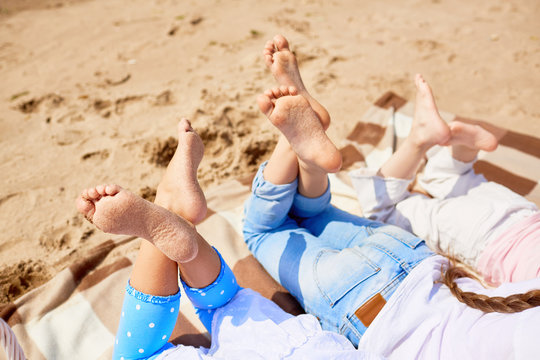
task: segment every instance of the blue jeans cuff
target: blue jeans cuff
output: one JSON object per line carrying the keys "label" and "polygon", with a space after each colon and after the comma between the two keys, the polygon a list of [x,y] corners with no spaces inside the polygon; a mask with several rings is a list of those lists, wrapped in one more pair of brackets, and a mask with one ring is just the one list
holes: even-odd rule
{"label": "blue jeans cuff", "polygon": [[298,193],[295,195],[291,209],[291,214],[297,217],[304,218],[312,217],[317,215],[321,212],[327,209],[331,201],[331,197],[330,186],[328,185],[327,189],[321,196],[314,198],[309,198],[302,195]]}
{"label": "blue jeans cuff", "polygon": [[298,184],[298,180],[296,179],[292,182],[288,184],[281,184],[277,185],[270,182],[264,179],[263,171],[266,166],[268,162],[262,163],[257,172],[254,178],[252,185],[253,193],[258,197],[266,200],[275,201],[285,198],[290,195],[291,192],[296,192]]}

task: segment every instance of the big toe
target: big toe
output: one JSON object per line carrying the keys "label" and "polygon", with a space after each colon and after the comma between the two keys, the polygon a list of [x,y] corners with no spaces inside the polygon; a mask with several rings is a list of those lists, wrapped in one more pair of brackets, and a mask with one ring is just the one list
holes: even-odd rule
{"label": "big toe", "polygon": [[431,90],[429,86],[426,81],[425,81],[421,75],[417,74],[415,81],[416,86],[417,90],[417,94],[419,94],[423,97],[431,98],[432,96]]}
{"label": "big toe", "polygon": [[95,207],[93,203],[93,202],[83,198],[82,196],[79,196],[76,201],[76,206],[78,211],[88,219],[91,219],[95,211]]}
{"label": "big toe", "polygon": [[265,115],[269,116],[272,112],[273,106],[272,102],[268,96],[262,94],[257,97],[257,101],[259,108]]}
{"label": "big toe", "polygon": [[192,131],[193,130],[191,126],[191,124],[189,120],[185,118],[183,118],[179,121],[178,125],[178,129],[179,133],[183,133],[185,132]]}
{"label": "big toe", "polygon": [[279,51],[285,50],[289,50],[289,45],[287,39],[283,36],[279,34],[275,36],[274,36],[273,40],[274,44]]}

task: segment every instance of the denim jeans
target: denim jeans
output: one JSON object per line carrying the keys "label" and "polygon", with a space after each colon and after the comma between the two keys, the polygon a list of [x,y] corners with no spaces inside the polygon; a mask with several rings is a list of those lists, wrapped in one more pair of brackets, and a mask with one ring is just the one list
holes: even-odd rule
{"label": "denim jeans", "polygon": [[374,295],[380,293],[385,300],[389,298],[407,274],[420,262],[433,254],[421,239],[400,228],[353,215],[330,205],[331,197],[329,189],[319,198],[307,198],[297,193],[297,180],[289,184],[275,185],[265,180],[263,176],[264,163],[260,168],[253,182],[252,194],[246,203],[243,233],[249,249],[274,279],[280,283],[296,298],[306,311],[318,317],[323,329],[337,332],[345,336],[356,346],[367,327],[355,316],[355,311]]}

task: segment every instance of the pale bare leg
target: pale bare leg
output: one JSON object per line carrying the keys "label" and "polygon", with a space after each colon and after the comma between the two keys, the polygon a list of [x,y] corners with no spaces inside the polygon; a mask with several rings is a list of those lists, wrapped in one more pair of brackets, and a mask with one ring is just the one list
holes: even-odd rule
{"label": "pale bare leg", "polygon": [[197,179],[197,170],[204,154],[204,146],[202,140],[194,131],[188,119],[182,119],[178,124],[178,146],[157,189],[155,203],[168,209],[194,224],[201,222],[206,217],[206,200]]}
{"label": "pale bare leg", "polygon": [[[330,116],[325,108],[309,94],[302,80],[299,70],[295,55],[290,50],[288,42],[282,35],[276,35],[273,39],[267,42],[263,52],[266,65],[271,71],[278,84],[287,88],[294,88],[295,94],[301,95],[308,100],[312,108],[317,114],[322,125],[325,130],[330,126]],[[284,135],[282,134],[270,159],[264,171],[266,179],[269,174],[273,184],[284,184],[289,183],[298,177],[298,159]],[[306,178],[307,183],[310,178]]]}
{"label": "pale bare leg", "polygon": [[450,129],[439,114],[430,88],[421,75],[417,74],[415,78],[415,82],[417,90],[414,117],[410,134],[402,145],[380,169],[378,173],[379,176],[406,179],[411,179],[415,174],[427,150],[436,145],[447,145],[451,137],[451,133]]}
{"label": "pale bare leg", "polygon": [[328,111],[316,100],[312,97],[306,89],[301,77],[295,55],[290,51],[289,44],[286,38],[281,35],[277,35],[272,39],[267,42],[263,51],[265,63],[272,73],[279,85],[288,87],[293,86],[297,89],[298,93],[308,100],[312,108],[317,114],[325,130],[330,126],[330,117]]}
{"label": "pale bare leg", "polygon": [[[193,130],[188,120],[182,119],[177,126],[178,132],[178,147],[158,187],[156,196],[155,203],[179,215],[193,224],[197,224],[204,218],[207,209],[206,201],[196,178],[197,168],[203,155],[204,148],[201,140]],[[134,288],[147,294],[160,295],[168,295],[175,294],[178,290],[178,264],[166,256],[150,242],[143,240],[131,274],[130,283]],[[197,258],[204,257],[207,248],[199,244],[205,241],[197,237],[198,252],[196,258],[186,264],[192,263]],[[208,271],[202,271],[198,268],[199,273],[208,277]]]}
{"label": "pale bare leg", "polygon": [[469,124],[458,121],[454,121],[449,124],[451,132],[451,137],[449,143],[452,147],[452,157],[463,162],[470,162],[475,160],[477,155],[480,150],[489,151],[487,152],[493,151],[497,148],[498,144],[497,138],[491,133],[478,125]]}
{"label": "pale bare leg", "polygon": [[[322,195],[327,189],[327,173],[336,172],[341,168],[341,155],[335,146],[327,136],[317,114],[313,110],[307,100],[302,95],[296,95],[296,88],[283,86],[268,90],[257,98],[258,104],[262,112],[266,114],[273,125],[277,127],[286,138],[298,158],[299,170],[299,191],[306,196],[315,197]],[[279,158],[273,161],[271,157],[269,164],[276,168],[277,172],[265,170],[265,179],[276,184],[274,177],[280,177],[279,166],[282,162]]]}
{"label": "pale bare leg", "polygon": [[[192,127],[188,119],[182,119],[178,125],[178,146],[157,189],[155,203],[166,208],[195,225],[201,222],[206,215],[207,209],[206,200],[197,179],[197,169],[202,159],[204,152],[204,146],[202,140]],[[182,280],[192,287],[202,288],[212,283],[219,274],[221,264],[218,256],[214,249],[199,235],[197,241],[198,252],[193,260],[178,264],[178,268],[181,274]],[[154,280],[148,274],[148,263],[166,263],[167,259],[160,258],[164,255],[151,244],[143,241],[137,261],[143,265],[134,267],[132,278],[132,284],[148,284]],[[167,264],[167,267],[174,268],[174,280],[177,284],[177,263]]]}

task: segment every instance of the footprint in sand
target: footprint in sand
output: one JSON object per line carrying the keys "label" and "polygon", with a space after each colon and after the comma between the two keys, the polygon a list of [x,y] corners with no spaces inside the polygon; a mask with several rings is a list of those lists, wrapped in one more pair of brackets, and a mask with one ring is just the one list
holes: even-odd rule
{"label": "footprint in sand", "polygon": [[20,112],[28,114],[38,111],[42,103],[46,104],[50,108],[56,108],[60,106],[66,100],[61,96],[57,94],[51,93],[46,95],[28,100],[21,103],[17,105],[17,108]]}
{"label": "footprint in sand", "polygon": [[81,158],[82,160],[97,159],[101,161],[107,159],[109,156],[110,155],[109,150],[105,149],[106,150],[100,150],[87,153],[84,154]]}
{"label": "footprint in sand", "polygon": [[16,264],[4,267],[0,272],[0,303],[8,303],[15,300],[16,298],[34,288],[48,281],[51,277],[50,273],[46,270],[47,268],[43,262],[38,260],[23,260]]}
{"label": "footprint in sand", "polygon": [[147,143],[144,147],[144,151],[145,155],[149,157],[149,162],[160,167],[165,167],[168,165],[174,154],[178,145],[178,140],[172,137],[170,137],[165,140],[156,139],[152,142]]}

